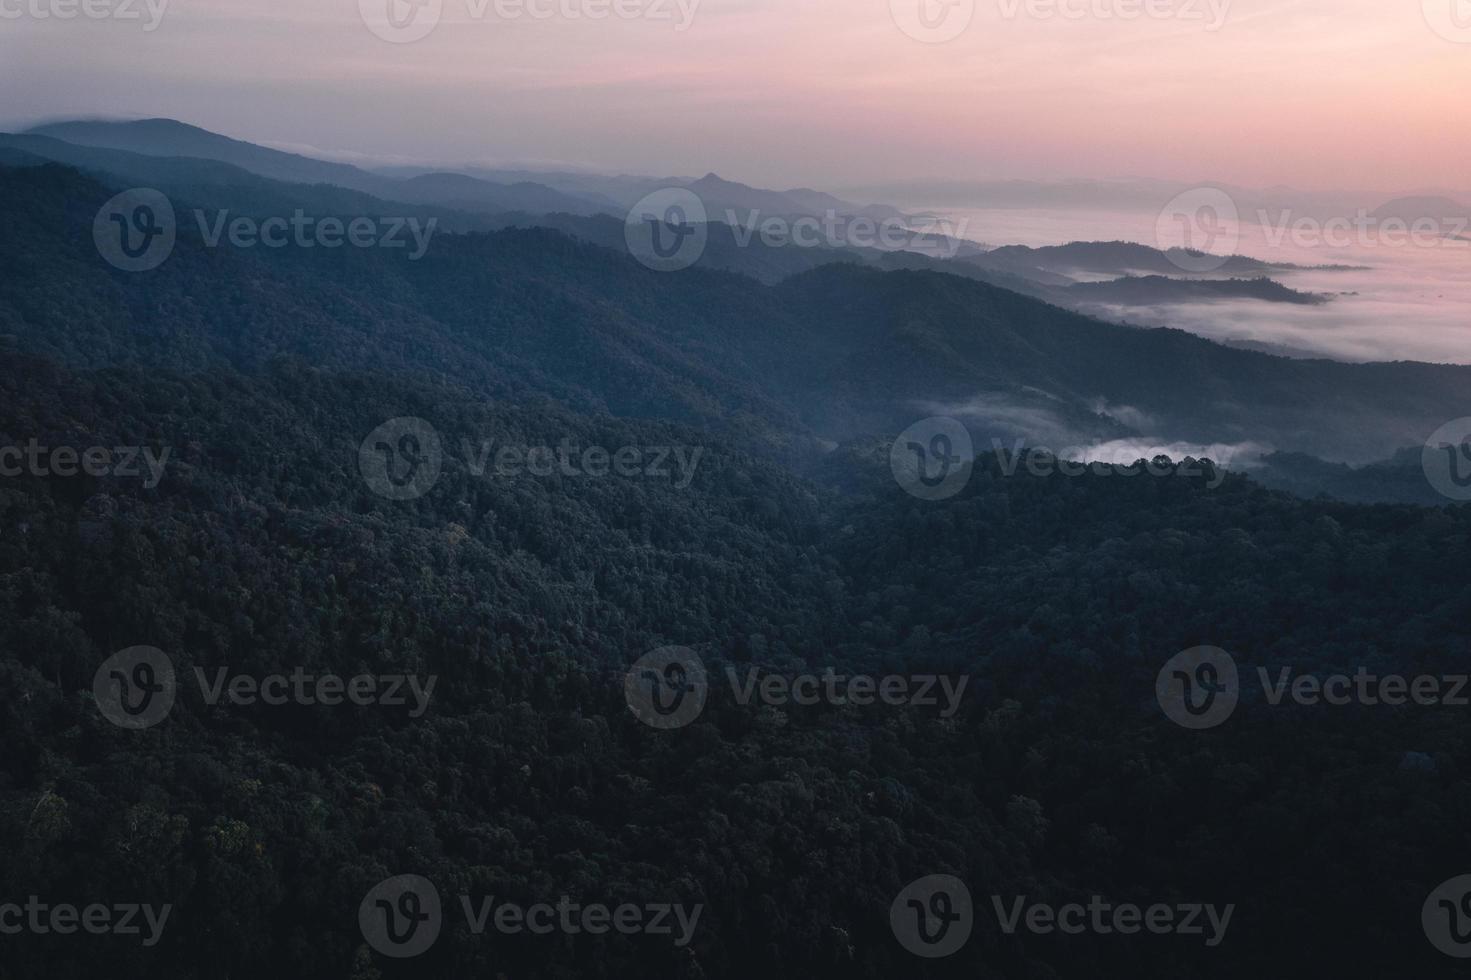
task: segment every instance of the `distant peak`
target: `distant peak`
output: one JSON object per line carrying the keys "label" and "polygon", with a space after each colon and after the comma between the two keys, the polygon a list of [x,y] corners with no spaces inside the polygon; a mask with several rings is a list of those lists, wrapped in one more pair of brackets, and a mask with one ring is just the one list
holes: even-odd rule
{"label": "distant peak", "polygon": [[157,128],[183,130],[193,132],[213,132],[202,127],[171,118],[161,117],[157,117],[143,120],[139,120],[137,124]]}
{"label": "distant peak", "polygon": [[156,117],[137,119],[114,119],[93,117],[55,120],[31,127],[27,132],[44,133],[52,131],[72,131],[92,129],[130,130],[154,133],[178,133],[217,135],[206,129],[174,119],[165,117]]}

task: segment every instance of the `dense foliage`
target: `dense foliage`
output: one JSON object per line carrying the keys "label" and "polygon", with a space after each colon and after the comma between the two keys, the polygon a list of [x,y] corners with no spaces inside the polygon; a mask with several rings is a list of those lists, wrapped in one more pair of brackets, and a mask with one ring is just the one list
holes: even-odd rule
{"label": "dense foliage", "polygon": [[[761,332],[806,322],[829,344],[818,317],[847,317],[856,346],[882,359],[902,351],[881,320],[913,282],[935,283],[934,318],[974,284],[834,267],[772,292],[738,276],[697,271],[693,285],[658,285],[614,254],[543,231],[461,242],[434,266],[393,267],[381,256],[252,256],[182,248],[153,278],[115,274],[86,253],[90,183],[53,169],[0,173],[34,192],[6,203],[33,216],[37,241],[7,238],[0,296],[0,445],[169,447],[164,479],[25,474],[0,480],[0,826],[3,896],[173,904],[169,929],[152,949],[121,937],[0,936],[0,977],[715,977],[1451,976],[1455,965],[1427,943],[1418,915],[1430,888],[1471,867],[1466,707],[1277,707],[1249,697],[1226,726],[1193,733],[1165,719],[1153,694],[1164,661],[1198,643],[1229,649],[1245,670],[1464,672],[1471,635],[1471,507],[1354,506],[1299,499],[1208,468],[1148,477],[1007,474],[987,456],[954,498],[919,501],[895,485],[881,430],[812,459],[826,416],[782,388],[798,379]],[[104,658],[137,643],[164,649],[179,670],[435,674],[439,686],[423,717],[381,707],[210,706],[186,683],[167,722],[140,732],[114,727],[93,703],[92,676]],[[897,706],[744,706],[719,682],[698,722],[671,732],[643,726],[625,706],[622,676],[633,660],[666,643],[692,647],[710,668],[969,676],[958,713]],[[458,913],[457,895],[703,904],[689,948],[656,937],[471,935]],[[1236,903],[1230,935],[1215,949],[1192,937],[1003,934],[989,896],[1084,902],[1095,893],[1116,901]],[[702,447],[694,479],[474,474],[462,444],[559,444]],[[424,874],[447,899],[446,932],[423,957],[394,962],[369,951],[356,916],[367,889],[396,873]],[[940,872],[964,878],[977,900],[975,933],[947,960],[917,960],[889,932],[888,905],[911,879]],[[394,502],[373,493],[359,471],[359,444],[378,424],[397,415],[428,419],[446,445],[442,476],[422,498]],[[863,371],[835,371],[811,388],[862,407]],[[1045,309],[1008,294],[978,293],[1014,326]],[[868,310],[844,291],[870,289]]]}

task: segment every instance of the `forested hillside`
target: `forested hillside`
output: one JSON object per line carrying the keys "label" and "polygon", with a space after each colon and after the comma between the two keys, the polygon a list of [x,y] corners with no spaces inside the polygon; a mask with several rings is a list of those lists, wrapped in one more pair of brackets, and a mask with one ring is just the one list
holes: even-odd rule
{"label": "forested hillside", "polygon": [[1356,364],[1294,360],[1222,346],[1178,330],[1133,328],[1090,319],[996,286],[928,270],[881,271],[846,262],[819,264],[769,287],[733,272],[693,268],[676,275],[653,272],[623,253],[541,228],[430,236],[417,262],[408,248],[238,248],[208,243],[202,229],[239,213],[204,202],[178,201],[178,242],[167,262],[147,275],[120,275],[97,258],[91,220],[113,190],[65,168],[0,168],[0,195],[13,204],[11,221],[0,232],[0,255],[15,272],[0,295],[0,333],[14,334],[21,349],[88,366],[129,362],[188,370],[214,365],[248,368],[282,354],[330,367],[387,368],[464,382],[491,393],[556,398],[580,410],[698,422],[777,445],[805,435],[835,441],[897,433],[938,406],[965,417],[983,447],[992,438],[1057,449],[1128,435],[1164,444],[1254,443],[1356,463],[1383,459],[1463,414],[1471,367],[1409,363]]}
{"label": "forested hillside", "polygon": [[[772,286],[726,271],[655,274],[616,252],[545,228],[443,237],[417,263],[389,250],[208,249],[182,226],[174,255],[147,275],[112,270],[92,248],[91,221],[111,188],[55,166],[0,170],[0,446],[146,447],[164,462],[159,477],[28,472],[0,478],[0,826],[6,894],[170,904],[163,940],[57,935],[0,936],[0,978],[170,977],[901,978],[1459,976],[1457,965],[1426,942],[1419,911],[1430,889],[1471,865],[1466,707],[1278,705],[1246,692],[1229,723],[1196,732],[1171,722],[1155,698],[1159,670],[1180,651],[1206,644],[1230,651],[1242,671],[1464,673],[1471,636],[1471,507],[1364,506],[1304,500],[1189,459],[1132,478],[1112,469],[1040,476],[984,453],[956,495],[931,501],[904,492],[890,471],[890,443],[931,401],[1005,395],[1045,401],[1056,419],[1108,435],[1127,431],[1095,399],[1157,413],[1207,436],[1306,431],[1336,412],[1335,446],[1373,415],[1372,449],[1455,412],[1469,368],[1294,362],[1085,319],[999,288],[937,273],[826,265]],[[458,895],[698,904],[703,910],[688,946],[650,935],[475,935],[459,913]],[[1234,904],[1230,931],[1217,946],[1196,937],[1004,933],[991,897],[1086,903],[1096,894],[1117,902]],[[425,707],[208,704],[193,670],[259,676],[280,672],[436,677]],[[910,705],[740,703],[724,670],[939,676],[966,686],[953,711]],[[966,880],[977,904],[969,944],[947,959],[917,959],[894,940],[889,906],[908,882],[937,873]],[[439,941],[412,960],[379,956],[359,931],[359,902],[390,874],[433,880],[447,908]],[[714,680],[698,720],[660,731],[630,713],[624,683],[630,663],[669,644],[695,651]],[[138,731],[108,721],[93,691],[99,664],[134,645],[163,650],[181,681],[168,718]],[[672,450],[664,472],[507,474],[481,467],[483,446],[559,446]],[[378,428],[393,418],[423,419],[443,446],[437,477],[410,499],[390,499],[368,476]]]}

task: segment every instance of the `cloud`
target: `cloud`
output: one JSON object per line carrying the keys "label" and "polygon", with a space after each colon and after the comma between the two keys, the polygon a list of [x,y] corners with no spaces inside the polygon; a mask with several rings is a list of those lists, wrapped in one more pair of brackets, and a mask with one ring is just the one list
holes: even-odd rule
{"label": "cloud", "polygon": [[[1070,423],[1061,412],[1062,400],[1037,389],[1026,389],[1036,401],[1026,402],[1004,393],[988,392],[960,402],[931,402],[923,404],[923,410],[961,420],[982,440],[977,452],[1028,449],[1044,450],[1069,460],[1125,464],[1162,455],[1178,460],[1188,456],[1211,459],[1223,466],[1240,469],[1255,466],[1260,455],[1273,451],[1269,444],[1251,440],[1232,443],[1194,441],[1157,434],[1154,418],[1131,406],[1113,405],[1099,398],[1091,405],[1101,424],[1093,427],[1080,418],[1079,423]],[[1123,437],[1099,438],[1096,430],[1101,427],[1117,427],[1117,422],[1138,430],[1136,434]]]}
{"label": "cloud", "polygon": [[1056,451],[1059,456],[1080,461],[1129,464],[1141,459],[1152,459],[1161,454],[1177,461],[1187,456],[1199,459],[1209,459],[1225,467],[1233,469],[1248,469],[1259,465],[1261,455],[1271,452],[1271,446],[1252,441],[1233,443],[1152,442],[1141,439],[1118,439],[1080,447],[1062,447]]}

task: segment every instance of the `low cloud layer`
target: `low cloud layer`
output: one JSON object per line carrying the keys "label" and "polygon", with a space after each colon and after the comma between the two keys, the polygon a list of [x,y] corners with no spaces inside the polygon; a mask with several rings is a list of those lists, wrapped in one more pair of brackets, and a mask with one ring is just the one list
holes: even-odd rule
{"label": "low cloud layer", "polygon": [[[983,393],[963,402],[931,402],[920,406],[926,411],[955,418],[966,423],[978,440],[974,451],[979,455],[1023,450],[1044,450],[1071,461],[1125,464],[1162,455],[1178,460],[1188,457],[1211,460],[1231,469],[1248,469],[1258,464],[1260,456],[1273,450],[1270,445],[1256,441],[1230,443],[1193,441],[1186,438],[1150,434],[1158,423],[1146,413],[1127,405],[1111,405],[1099,399],[1092,406],[1099,426],[1090,426],[1068,421],[1062,413],[1061,402],[1045,392],[1028,389],[1028,401],[998,393]],[[1115,427],[1119,422],[1140,432],[1126,437],[1098,438],[1097,427]],[[1057,410],[1043,402],[1050,402],[1058,406]]]}
{"label": "low cloud layer", "polygon": [[[1331,302],[1317,307],[1247,300],[1137,307],[1106,307],[1112,318],[1143,326],[1171,326],[1222,342],[1255,344],[1279,353],[1356,362],[1408,360],[1471,365],[1471,240],[1447,239],[1430,244],[1384,244],[1370,240],[1344,248],[1286,241],[1256,223],[1243,223],[1235,251],[1270,262],[1303,265],[1347,265],[1363,267],[1345,270],[1309,270],[1274,273],[1272,277],[1294,290],[1332,295]],[[961,211],[969,220],[970,236],[997,244],[1049,245],[1078,240],[1130,240],[1154,246],[1156,214],[1139,212]],[[1350,215],[1377,202],[1369,201],[1343,209]],[[1428,216],[1449,221],[1458,215],[1438,214]],[[1321,213],[1323,205],[1314,201],[1314,213]]]}

